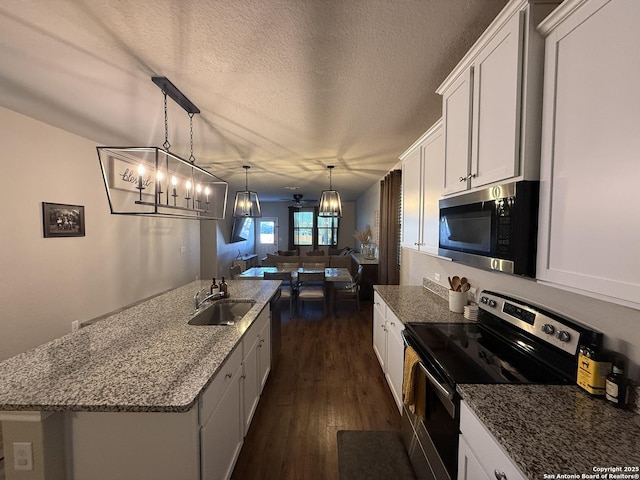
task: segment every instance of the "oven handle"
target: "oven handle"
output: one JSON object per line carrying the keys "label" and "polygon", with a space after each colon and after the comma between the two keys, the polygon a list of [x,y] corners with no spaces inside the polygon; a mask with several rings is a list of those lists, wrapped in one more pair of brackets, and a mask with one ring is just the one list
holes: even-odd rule
{"label": "oven handle", "polygon": [[[441,384],[429,370],[428,370],[421,360],[418,364],[420,368],[426,376],[430,383],[440,391],[448,400],[452,401],[454,397],[454,393],[449,390],[448,388]],[[406,348],[406,346],[411,346],[403,329],[400,333]]]}
{"label": "oven handle", "polygon": [[448,400],[452,401],[454,397],[454,393],[452,392],[438,381],[432,373],[428,371],[428,370],[421,361],[417,363],[421,369],[426,376],[430,383],[440,391]]}

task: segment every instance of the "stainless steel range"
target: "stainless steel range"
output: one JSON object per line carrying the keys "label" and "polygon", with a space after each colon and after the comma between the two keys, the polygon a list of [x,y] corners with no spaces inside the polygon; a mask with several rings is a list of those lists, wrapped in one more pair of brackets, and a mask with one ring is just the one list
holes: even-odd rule
{"label": "stainless steel range", "polygon": [[457,473],[460,398],[456,390],[456,384],[510,383],[515,384],[537,383],[542,384],[575,384],[579,346],[583,344],[601,344],[602,335],[558,314],[527,302],[497,292],[483,291],[480,295],[478,323],[407,323],[403,335],[406,343],[415,350],[420,358],[418,374],[415,380],[416,395],[423,400],[424,413],[412,413],[405,404],[402,422],[403,437],[418,479],[455,480]]}

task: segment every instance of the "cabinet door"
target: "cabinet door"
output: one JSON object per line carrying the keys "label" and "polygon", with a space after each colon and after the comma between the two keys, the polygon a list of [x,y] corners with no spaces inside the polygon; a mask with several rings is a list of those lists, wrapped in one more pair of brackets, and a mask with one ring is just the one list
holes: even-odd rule
{"label": "cabinet door", "polygon": [[421,183],[422,173],[421,150],[419,145],[402,158],[402,228],[403,232],[402,239],[402,246],[406,248],[417,250],[421,241],[420,234],[421,218],[422,214],[421,207],[422,203],[421,198],[422,187]]}
{"label": "cabinet door", "polygon": [[522,65],[522,44],[523,36],[521,36],[523,12],[517,12],[510,19],[480,52],[473,65],[473,123],[471,167],[471,188],[502,180],[518,175],[519,159],[521,79]]}
{"label": "cabinet door", "polygon": [[240,368],[232,374],[232,383],[224,394],[209,420],[201,429],[201,452],[202,480],[224,480],[230,478],[236,460],[242,445],[243,436],[241,432],[241,405],[240,384],[242,369]]}
{"label": "cabinet door", "polygon": [[270,372],[271,362],[271,326],[270,319],[268,314],[269,312],[265,310],[267,315],[259,335],[258,352],[258,365],[259,393],[260,395],[267,381]]}
{"label": "cabinet door", "polygon": [[463,435],[460,435],[459,440],[458,467],[458,480],[491,480],[491,477],[485,473],[477,459],[468,446]]}
{"label": "cabinet door", "polygon": [[250,339],[245,339],[245,350],[243,362],[242,389],[243,417],[243,436],[247,434],[254,413],[259,401],[259,388],[260,380],[258,374],[258,353],[259,337],[255,336]]}
{"label": "cabinet door", "polygon": [[387,312],[387,367],[386,376],[388,384],[400,414],[402,414],[403,402],[402,395],[404,357],[404,344],[401,335],[403,329],[403,325],[392,312]]}
{"label": "cabinet door", "polygon": [[637,24],[640,17],[640,2],[632,0],[596,0],[582,4],[568,18],[558,19],[558,26],[548,34],[546,41],[540,207],[537,274],[538,278],[559,285],[577,289],[582,293],[638,308],[640,304],[640,212],[634,198],[640,176],[640,162],[637,155],[640,150],[640,116],[638,112],[640,97],[637,80],[640,76],[637,47],[640,43],[640,31]]}
{"label": "cabinet door", "polygon": [[422,219],[421,226],[422,230],[420,251],[438,255],[439,235],[439,203],[444,175],[444,139],[441,120],[432,127],[430,136],[426,139],[422,146]]}
{"label": "cabinet door", "polygon": [[444,186],[443,194],[451,194],[466,190],[469,184],[468,179],[470,163],[472,95],[473,73],[473,67],[468,67],[451,85],[443,94],[443,112],[445,159]]}
{"label": "cabinet door", "polygon": [[[471,470],[467,475],[467,479],[485,478],[478,473],[483,470],[490,479],[492,474],[497,478],[502,474],[509,480],[524,480],[525,476],[505,452],[493,436],[473,413],[465,401],[461,401],[460,408],[460,437],[459,450],[464,441],[464,447],[473,454],[466,453],[467,458],[471,458]],[[461,455],[459,451],[459,467]]]}
{"label": "cabinet door", "polygon": [[386,370],[386,324],[386,305],[377,292],[374,292],[373,327],[373,348],[384,373]]}

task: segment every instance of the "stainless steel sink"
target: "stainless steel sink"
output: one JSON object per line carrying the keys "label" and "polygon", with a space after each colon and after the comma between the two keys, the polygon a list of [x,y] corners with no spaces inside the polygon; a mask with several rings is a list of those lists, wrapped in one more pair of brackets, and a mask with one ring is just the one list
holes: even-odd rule
{"label": "stainless steel sink", "polygon": [[222,299],[215,301],[210,305],[200,311],[195,313],[188,323],[190,325],[225,325],[229,326],[233,325],[243,317],[255,304],[255,300],[245,299]]}

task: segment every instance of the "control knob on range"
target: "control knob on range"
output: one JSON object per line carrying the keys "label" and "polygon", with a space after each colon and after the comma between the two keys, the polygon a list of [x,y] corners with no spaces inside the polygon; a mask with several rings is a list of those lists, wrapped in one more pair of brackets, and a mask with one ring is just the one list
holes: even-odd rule
{"label": "control knob on range", "polygon": [[494,300],[489,300],[488,304],[489,306],[490,307],[495,308],[497,306],[497,302]]}
{"label": "control knob on range", "polygon": [[559,331],[556,333],[556,337],[562,342],[569,342],[569,341],[571,337],[570,333],[566,331]]}
{"label": "control knob on range", "polygon": [[480,302],[484,304],[488,304],[488,297],[484,296],[483,295],[480,299]]}
{"label": "control knob on range", "polygon": [[544,324],[542,327],[542,332],[549,335],[553,334],[555,330],[554,326],[551,324]]}

